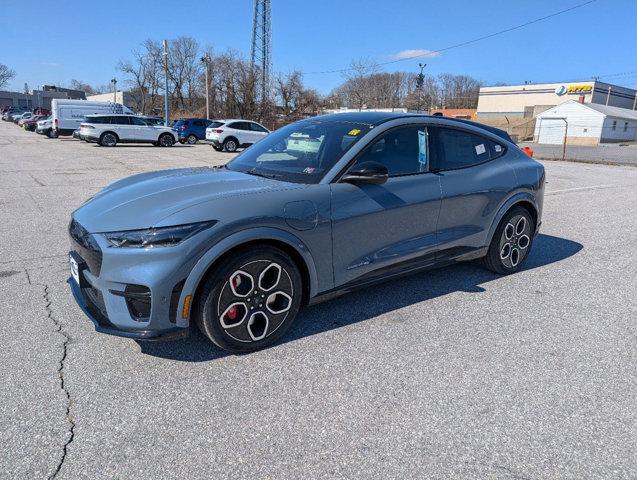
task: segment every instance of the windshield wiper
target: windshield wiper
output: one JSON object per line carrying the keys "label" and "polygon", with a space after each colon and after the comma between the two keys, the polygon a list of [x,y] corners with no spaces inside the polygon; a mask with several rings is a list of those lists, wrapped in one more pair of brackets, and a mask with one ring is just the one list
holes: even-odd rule
{"label": "windshield wiper", "polygon": [[262,177],[270,179],[276,179],[279,175],[257,171],[256,167],[255,167],[245,172],[251,175]]}

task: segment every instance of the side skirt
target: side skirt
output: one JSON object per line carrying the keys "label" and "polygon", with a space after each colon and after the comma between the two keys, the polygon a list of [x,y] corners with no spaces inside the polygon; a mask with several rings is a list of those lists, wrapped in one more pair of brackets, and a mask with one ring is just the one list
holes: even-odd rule
{"label": "side skirt", "polygon": [[426,271],[448,266],[453,264],[477,259],[486,256],[489,247],[474,248],[462,247],[457,247],[421,257],[378,269],[367,274],[353,281],[319,294],[308,301],[308,305],[312,305],[324,302],[354,291],[384,282]]}

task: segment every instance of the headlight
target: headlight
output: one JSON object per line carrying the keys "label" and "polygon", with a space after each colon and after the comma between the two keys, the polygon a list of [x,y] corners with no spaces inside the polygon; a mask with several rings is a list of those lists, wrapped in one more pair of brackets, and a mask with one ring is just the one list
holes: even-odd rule
{"label": "headlight", "polygon": [[112,246],[117,247],[140,248],[151,248],[171,246],[176,245],[190,237],[212,226],[218,222],[216,221],[211,221],[182,225],[167,227],[153,228],[141,230],[135,230],[107,233],[103,234]]}

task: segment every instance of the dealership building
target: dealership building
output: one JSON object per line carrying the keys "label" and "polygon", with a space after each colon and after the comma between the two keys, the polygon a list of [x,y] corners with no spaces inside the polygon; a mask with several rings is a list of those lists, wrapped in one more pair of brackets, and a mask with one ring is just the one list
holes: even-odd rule
{"label": "dealership building", "polygon": [[559,83],[485,87],[480,88],[477,110],[477,120],[488,120],[492,118],[535,118],[539,113],[566,102],[573,100],[585,104],[597,104],[631,110],[637,109],[637,90],[597,81],[583,82]]}

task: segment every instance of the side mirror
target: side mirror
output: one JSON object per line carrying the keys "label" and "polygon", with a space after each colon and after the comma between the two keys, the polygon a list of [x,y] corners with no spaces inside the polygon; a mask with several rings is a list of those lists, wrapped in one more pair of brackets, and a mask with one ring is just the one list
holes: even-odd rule
{"label": "side mirror", "polygon": [[383,165],[377,162],[371,161],[370,161],[355,165],[342,177],[341,181],[355,184],[359,183],[376,184],[382,184],[386,182],[389,176],[387,168]]}

